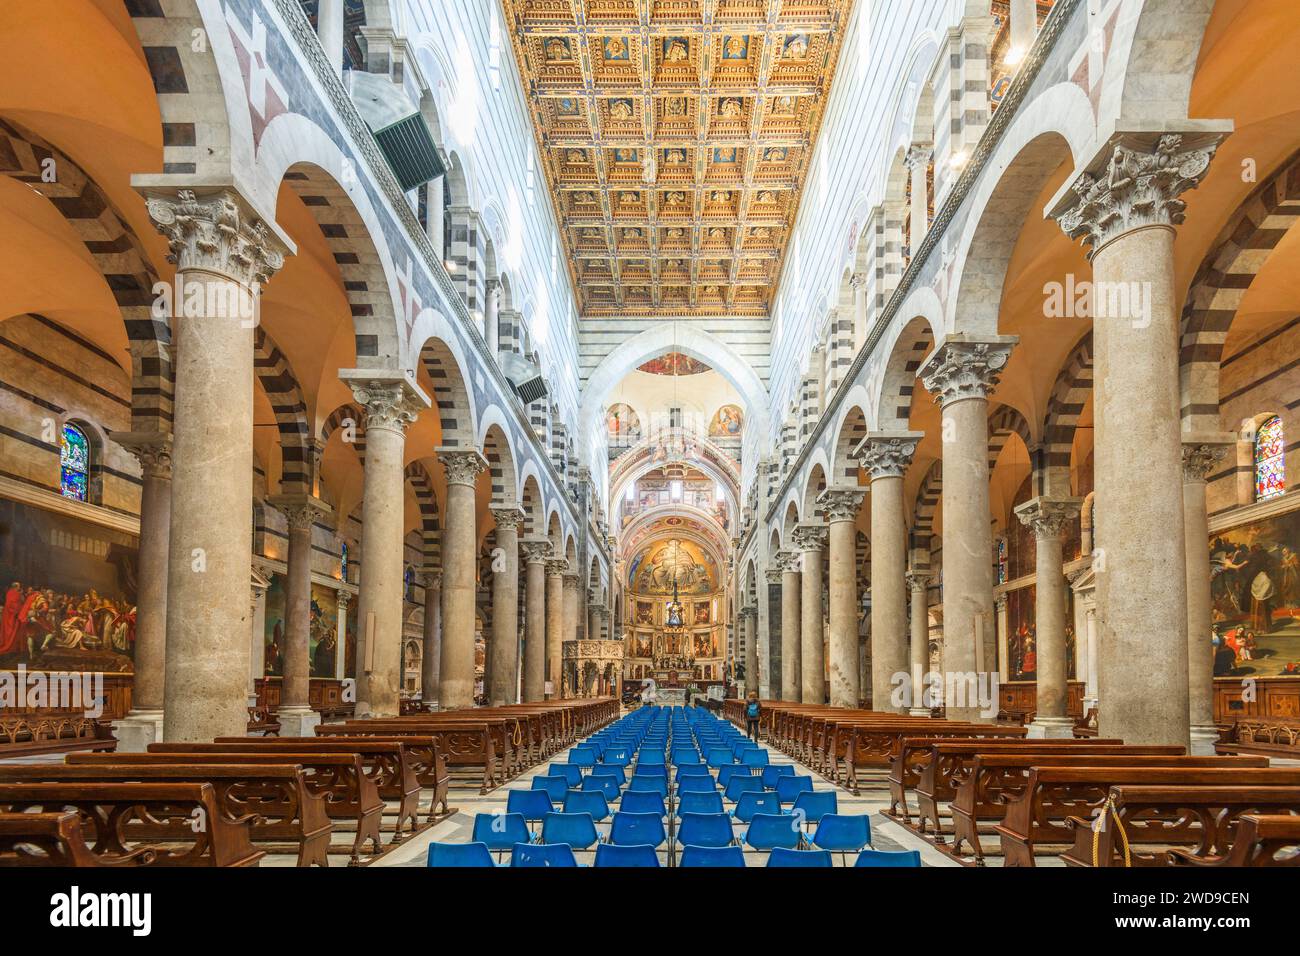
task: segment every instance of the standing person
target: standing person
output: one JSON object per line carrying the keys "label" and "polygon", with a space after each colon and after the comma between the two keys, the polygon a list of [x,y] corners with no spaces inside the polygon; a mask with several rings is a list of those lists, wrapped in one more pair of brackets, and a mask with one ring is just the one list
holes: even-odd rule
{"label": "standing person", "polygon": [[759,723],[761,712],[761,707],[758,700],[758,695],[756,691],[752,691],[749,695],[745,709],[747,735],[757,743],[759,738]]}

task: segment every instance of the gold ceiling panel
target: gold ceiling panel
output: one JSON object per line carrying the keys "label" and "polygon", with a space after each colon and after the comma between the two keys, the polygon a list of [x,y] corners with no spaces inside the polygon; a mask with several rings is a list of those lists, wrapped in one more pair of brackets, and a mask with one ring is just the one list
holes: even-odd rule
{"label": "gold ceiling panel", "polygon": [[533,117],[583,316],[623,313],[765,315],[770,306],[853,0],[502,0]]}

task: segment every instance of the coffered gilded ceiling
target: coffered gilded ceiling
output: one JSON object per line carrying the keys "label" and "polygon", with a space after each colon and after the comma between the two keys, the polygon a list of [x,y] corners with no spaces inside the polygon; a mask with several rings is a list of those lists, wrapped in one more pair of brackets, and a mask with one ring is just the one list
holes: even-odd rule
{"label": "coffered gilded ceiling", "polygon": [[502,0],[527,95],[583,315],[767,315],[834,69],[844,26],[854,0]]}

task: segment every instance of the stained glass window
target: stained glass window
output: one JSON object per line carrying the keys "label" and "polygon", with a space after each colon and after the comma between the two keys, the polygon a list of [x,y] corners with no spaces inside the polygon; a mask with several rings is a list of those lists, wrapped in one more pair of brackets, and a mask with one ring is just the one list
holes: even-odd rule
{"label": "stained glass window", "polygon": [[342,582],[348,582],[348,547],[346,542],[341,543],[340,566],[340,578]]}
{"label": "stained glass window", "polygon": [[90,460],[90,443],[84,431],[75,424],[67,423],[62,427],[60,456],[61,472],[61,494],[65,497],[81,501],[88,501],[88,480]]}
{"label": "stained glass window", "polygon": [[1255,468],[1256,500],[1265,500],[1282,495],[1285,491],[1285,446],[1282,419],[1276,415],[1261,424],[1257,429],[1255,441]]}
{"label": "stained glass window", "polygon": [[413,589],[415,576],[413,568],[408,565],[405,570],[404,575],[404,583],[405,599],[409,601],[413,601]]}

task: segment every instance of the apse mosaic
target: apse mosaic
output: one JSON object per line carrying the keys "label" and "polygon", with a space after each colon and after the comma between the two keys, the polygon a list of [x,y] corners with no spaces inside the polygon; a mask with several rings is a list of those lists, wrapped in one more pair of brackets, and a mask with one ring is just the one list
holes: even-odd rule
{"label": "apse mosaic", "polygon": [[715,590],[715,575],[711,561],[698,545],[681,539],[671,539],[653,546],[637,556],[630,565],[628,579],[630,588],[638,594],[672,594],[675,587],[681,594],[706,594]]}
{"label": "apse mosaic", "polygon": [[136,634],[137,540],[134,536],[79,519],[0,498],[0,583],[5,589],[0,628],[0,667],[26,666],[35,669],[132,673]]}
{"label": "apse mosaic", "polygon": [[[852,6],[852,0],[825,0],[727,5],[596,0],[504,0],[505,17],[565,242],[581,315],[768,315]],[[627,249],[617,231],[626,224],[640,227],[651,241],[646,248]],[[724,245],[701,248],[712,226],[727,230]]]}
{"label": "apse mosaic", "polygon": [[1300,675],[1300,509],[1254,522],[1211,536],[1210,546],[1212,611],[1212,647],[1215,676],[1275,677]]}

